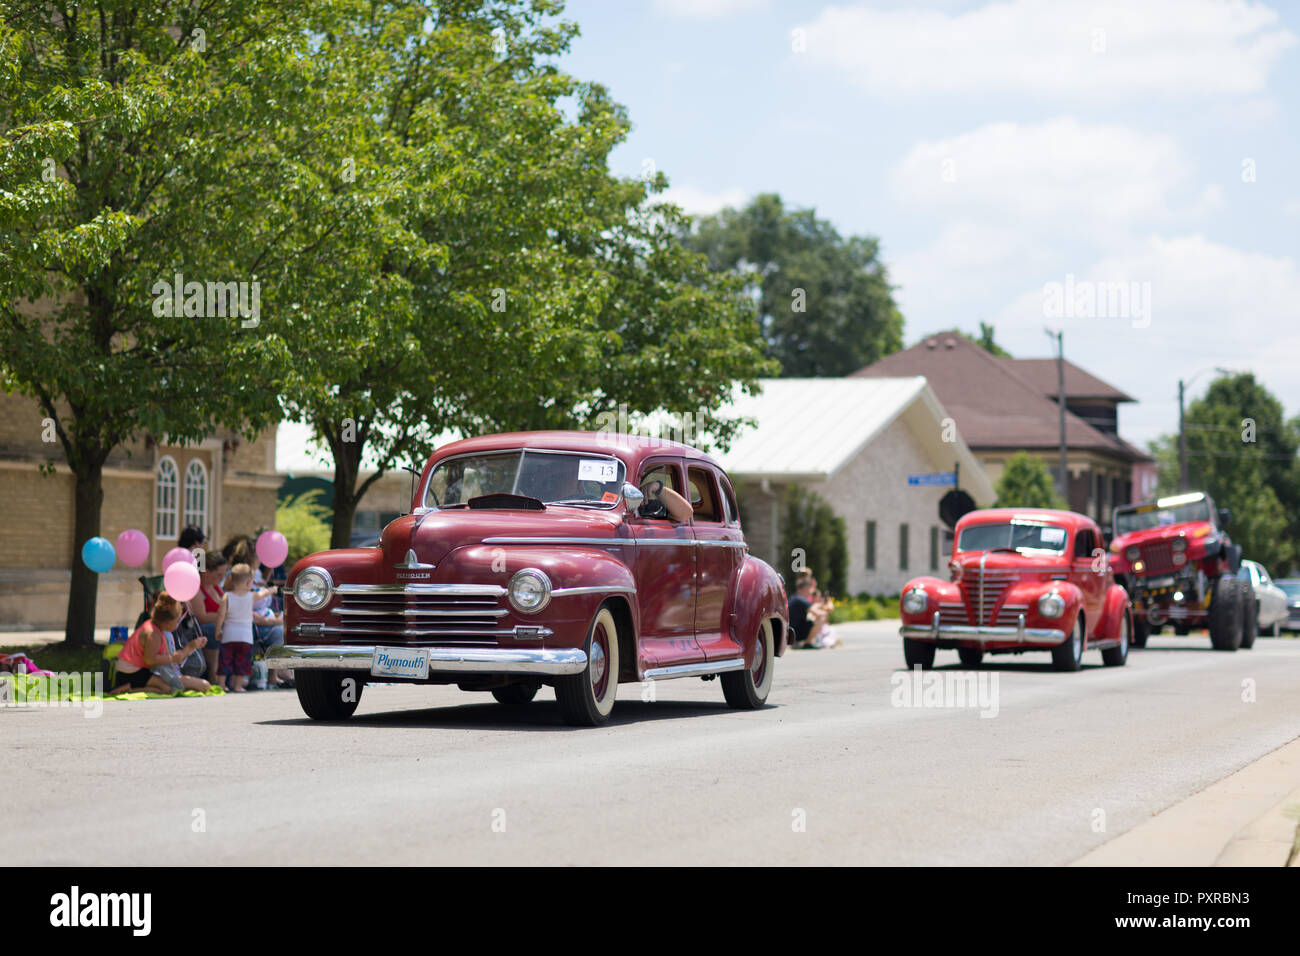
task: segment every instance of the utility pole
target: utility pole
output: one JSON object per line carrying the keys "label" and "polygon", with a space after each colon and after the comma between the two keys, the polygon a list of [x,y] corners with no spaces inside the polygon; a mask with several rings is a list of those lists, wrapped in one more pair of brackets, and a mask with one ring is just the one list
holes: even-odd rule
{"label": "utility pole", "polygon": [[1066,420],[1066,396],[1064,380],[1063,331],[1053,332],[1049,329],[1044,329],[1049,338],[1054,339],[1057,347],[1059,435],[1059,457],[1058,490],[1069,506],[1069,483],[1067,456]]}
{"label": "utility pole", "polygon": [[1187,492],[1189,484],[1184,411],[1185,383],[1181,378],[1178,384],[1179,431],[1178,438],[1179,468],[1179,492]]}

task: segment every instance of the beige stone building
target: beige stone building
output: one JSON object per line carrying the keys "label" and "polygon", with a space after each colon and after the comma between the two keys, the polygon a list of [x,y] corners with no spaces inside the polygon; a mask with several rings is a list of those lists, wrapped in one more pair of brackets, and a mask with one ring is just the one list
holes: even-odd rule
{"label": "beige stone building", "polygon": [[[141,606],[140,574],[158,573],[162,555],[176,544],[180,530],[190,523],[202,527],[218,546],[229,536],[273,526],[280,477],[275,472],[275,428],[250,441],[232,432],[218,433],[195,445],[176,445],[148,435],[113,451],[104,467],[101,535],[111,541],[124,529],[137,528],[150,536],[150,561],[140,569],[128,569],[119,561],[111,572],[100,576],[96,627],[133,624]],[[73,560],[80,560],[73,542],[73,477],[38,405],[24,396],[0,394],[0,565],[0,629],[62,629]]]}
{"label": "beige stone building", "polygon": [[894,594],[912,577],[934,572],[945,577],[952,544],[938,516],[939,501],[952,487],[908,482],[910,477],[957,472],[959,485],[981,508],[993,504],[994,487],[923,377],[900,378],[762,379],[760,395],[740,397],[721,417],[753,418],[755,426],[742,432],[726,453],[714,453],[735,484],[741,503],[745,534],[753,553],[779,568],[790,565],[791,556],[777,553],[782,539],[781,501],[786,488],[795,483],[819,494],[845,522],[848,550],[847,586],[849,593]]}

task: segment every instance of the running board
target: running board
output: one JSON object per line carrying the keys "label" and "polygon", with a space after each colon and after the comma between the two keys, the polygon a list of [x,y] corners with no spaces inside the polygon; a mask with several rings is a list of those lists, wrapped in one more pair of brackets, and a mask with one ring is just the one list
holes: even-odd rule
{"label": "running board", "polygon": [[657,681],[678,678],[713,675],[718,673],[744,669],[746,665],[742,658],[696,663],[649,669],[645,671],[644,680],[651,681]]}

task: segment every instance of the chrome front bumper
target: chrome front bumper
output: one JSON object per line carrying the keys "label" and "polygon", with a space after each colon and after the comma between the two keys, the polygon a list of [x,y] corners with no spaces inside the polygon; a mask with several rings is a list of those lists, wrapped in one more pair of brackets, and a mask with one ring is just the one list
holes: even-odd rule
{"label": "chrome front bumper", "polygon": [[[502,673],[559,676],[582,673],[587,664],[585,651],[578,649],[429,647],[429,673]],[[279,645],[271,647],[265,656],[268,666],[275,669],[312,669],[370,671],[376,648],[372,646],[322,645],[318,646]]]}
{"label": "chrome front bumper", "polygon": [[1057,645],[1065,642],[1067,635],[1063,630],[1044,628],[1025,628],[1025,614],[1019,614],[1018,626],[997,626],[939,625],[939,612],[935,611],[930,626],[906,625],[900,627],[900,635],[905,638],[934,641],[943,640],[975,641],[981,643],[1003,643],[1010,642],[1041,645]]}

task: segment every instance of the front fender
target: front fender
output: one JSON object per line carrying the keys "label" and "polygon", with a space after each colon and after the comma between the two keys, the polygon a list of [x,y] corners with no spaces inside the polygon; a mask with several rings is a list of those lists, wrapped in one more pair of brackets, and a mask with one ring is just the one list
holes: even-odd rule
{"label": "front fender", "polygon": [[[959,585],[953,582],[933,577],[922,577],[910,580],[900,592],[899,603],[900,623],[904,625],[929,625],[935,612],[939,610],[939,603],[961,604],[963,600]],[[928,599],[926,609],[920,613],[910,614],[904,611],[902,605],[903,597],[910,591],[918,588],[926,593]]]}
{"label": "front fender", "polygon": [[1124,617],[1131,610],[1131,601],[1125,589],[1118,585],[1111,585],[1107,593],[1103,608],[1102,618],[1099,622],[1094,634],[1096,639],[1118,639],[1120,635],[1120,630]]}
{"label": "front fender", "polygon": [[783,581],[771,566],[757,557],[748,554],[737,576],[733,600],[732,639],[746,651],[746,660],[763,619],[777,618],[782,622],[775,641],[774,654],[781,657],[788,645],[789,620],[788,615],[788,603]]}
{"label": "front fender", "polygon": [[[1067,581],[1054,580],[1049,582],[1039,581],[1026,581],[1018,582],[1008,589],[1004,599],[1004,604],[1026,605],[1026,622],[1029,627],[1058,628],[1068,631],[1083,604],[1083,591],[1076,585]],[[1049,618],[1039,614],[1038,603],[1040,597],[1054,590],[1065,600],[1066,607],[1063,614],[1057,618]]]}

